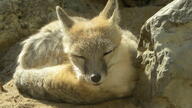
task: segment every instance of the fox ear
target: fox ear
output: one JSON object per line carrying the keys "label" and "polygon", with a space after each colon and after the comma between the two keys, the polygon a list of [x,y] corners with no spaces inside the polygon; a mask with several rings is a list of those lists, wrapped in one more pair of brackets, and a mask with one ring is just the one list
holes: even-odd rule
{"label": "fox ear", "polygon": [[109,19],[110,22],[118,24],[120,20],[119,13],[119,11],[118,0],[108,0],[108,1],[105,7],[101,12],[99,15],[100,16],[102,16],[108,19]]}
{"label": "fox ear", "polygon": [[56,10],[57,16],[62,26],[64,31],[66,31],[71,27],[72,27],[74,23],[73,19],[61,8],[62,7],[56,6]]}

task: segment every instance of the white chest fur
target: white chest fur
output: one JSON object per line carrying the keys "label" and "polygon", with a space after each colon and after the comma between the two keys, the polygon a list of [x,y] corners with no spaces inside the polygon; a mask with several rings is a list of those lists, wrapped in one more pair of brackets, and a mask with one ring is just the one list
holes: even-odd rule
{"label": "white chest fur", "polygon": [[109,69],[108,70],[108,74],[102,86],[103,89],[112,92],[116,93],[119,97],[120,97],[127,94],[127,95],[130,94],[130,93],[134,87],[135,83],[135,79],[136,73],[134,67],[132,66],[131,53],[132,55],[131,50],[136,48],[132,47],[136,45],[133,45],[137,43],[133,42],[130,42],[134,40],[129,40],[128,38],[124,37],[123,37],[120,45],[116,51],[114,52],[114,56],[110,61],[109,65],[111,65]]}

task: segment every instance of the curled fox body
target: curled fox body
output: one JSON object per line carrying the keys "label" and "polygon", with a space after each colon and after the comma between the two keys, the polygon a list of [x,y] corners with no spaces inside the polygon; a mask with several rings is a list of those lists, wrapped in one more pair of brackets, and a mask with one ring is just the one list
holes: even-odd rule
{"label": "curled fox body", "polygon": [[102,12],[97,16],[92,19],[88,19],[77,17],[70,17],[64,10],[57,6],[56,9],[57,15],[59,20],[53,22],[43,27],[40,31],[23,42],[23,48],[18,58],[18,66],[14,75],[15,83],[20,93],[35,98],[62,102],[79,103],[81,104],[86,103],[95,103],[110,99],[129,96],[135,85],[136,71],[133,65],[136,55],[136,49],[137,45],[135,37],[128,31],[122,30],[118,25],[120,19],[118,13],[118,5],[117,0],[109,0]]}

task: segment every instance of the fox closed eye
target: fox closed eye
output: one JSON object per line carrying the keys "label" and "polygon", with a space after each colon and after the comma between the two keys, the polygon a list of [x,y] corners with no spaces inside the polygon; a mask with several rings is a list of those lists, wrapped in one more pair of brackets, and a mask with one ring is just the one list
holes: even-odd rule
{"label": "fox closed eye", "polygon": [[105,56],[111,53],[112,52],[114,51],[112,50],[109,51],[105,53],[104,52],[104,56]]}
{"label": "fox closed eye", "polygon": [[110,50],[107,52],[103,54],[105,56],[113,52],[116,48],[115,46],[112,50]]}
{"label": "fox closed eye", "polygon": [[85,57],[79,55],[73,54],[71,56],[78,58],[85,60]]}

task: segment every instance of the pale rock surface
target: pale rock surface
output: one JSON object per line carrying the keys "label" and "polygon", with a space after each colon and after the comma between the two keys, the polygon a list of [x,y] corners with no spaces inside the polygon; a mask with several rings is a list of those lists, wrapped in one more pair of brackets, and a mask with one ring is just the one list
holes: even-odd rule
{"label": "pale rock surface", "polygon": [[[148,100],[152,99],[151,108],[192,108],[192,48],[192,0],[176,0],[163,8],[150,18],[146,22],[143,26],[141,31],[141,35],[138,49],[140,53],[140,57],[145,67],[145,82],[147,86],[143,87],[143,92],[148,92]],[[146,95],[144,98],[146,99]]]}

